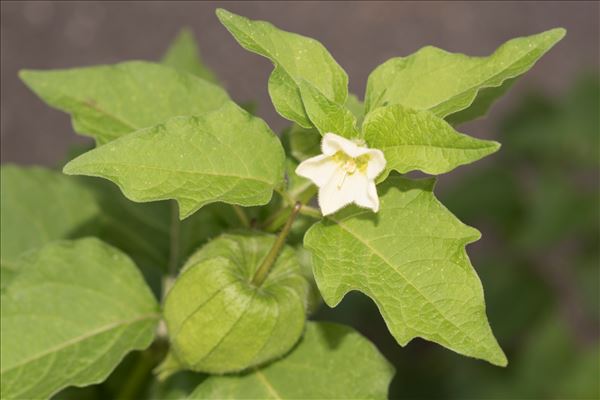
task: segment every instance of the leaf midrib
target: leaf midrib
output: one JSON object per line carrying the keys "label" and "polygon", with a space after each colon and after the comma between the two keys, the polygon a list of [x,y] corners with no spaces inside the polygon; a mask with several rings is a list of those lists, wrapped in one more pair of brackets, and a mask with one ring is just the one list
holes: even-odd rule
{"label": "leaf midrib", "polygon": [[[454,98],[461,96],[470,91],[475,89],[475,95],[471,101],[467,104],[465,104],[465,107],[460,110],[453,111],[448,114],[444,115],[444,117],[448,116],[463,110],[467,108],[472,105],[481,89],[488,88],[497,87],[501,87],[506,80],[514,78],[520,74],[513,75],[509,75],[504,79],[496,85],[489,84],[485,86],[481,86],[493,80],[507,70],[525,58],[535,50],[538,50],[541,46],[540,44],[529,51],[524,53],[521,57],[517,59],[507,66],[502,70],[497,73],[490,76],[484,80],[482,80],[458,93],[453,95],[453,97],[443,100],[433,105],[430,105],[427,109],[431,111],[435,108],[443,104],[448,102]],[[491,55],[493,56],[498,50]]]}
{"label": "leaf midrib", "polygon": [[[132,132],[141,129],[130,122],[126,121],[115,115],[87,101],[67,93],[63,91],[59,90],[61,96],[74,102],[78,104],[84,108],[88,108],[92,110],[96,111],[114,121],[118,123],[124,127],[130,129]],[[110,132],[106,132],[106,131],[101,134],[105,135],[110,138],[117,138],[120,136]],[[74,110],[66,110],[70,113],[76,114],[76,111]]]}
{"label": "leaf midrib", "polygon": [[[417,148],[425,147],[423,148],[433,148],[443,150],[455,150],[472,151],[474,152],[487,150],[496,147],[494,144],[488,144],[484,141],[482,142],[485,144],[480,147],[471,148],[467,147],[447,146],[439,145],[417,144],[398,144],[381,147],[383,150],[400,148],[404,147]],[[474,140],[479,140],[477,139],[471,139]]]}
{"label": "leaf midrib", "polygon": [[283,398],[278,392],[271,384],[267,378],[259,369],[255,369],[255,373],[258,379],[261,383],[274,398],[278,400],[283,400]]}
{"label": "leaf midrib", "polygon": [[[172,173],[178,173],[194,175],[204,175],[220,177],[236,178],[242,180],[250,180],[266,184],[271,186],[275,183],[254,177],[238,175],[227,173],[214,173],[202,171],[193,171],[177,169],[172,169],[156,166],[151,166],[140,164],[118,162],[110,161],[112,162],[100,163],[91,162],[83,163],[79,167],[85,167],[104,166],[106,165],[113,166],[136,167],[140,169],[145,169],[154,170]],[[67,169],[66,174],[80,174],[76,171],[71,172]],[[91,176],[106,177],[103,175],[90,173]],[[83,175],[88,173],[82,172]]]}
{"label": "leaf midrib", "polygon": [[[401,277],[405,282],[415,289],[417,293],[433,307],[441,317],[470,339],[477,345],[481,345],[481,342],[477,340],[466,331],[461,328],[445,316],[433,301],[432,301],[416,286],[397,268],[381,253],[353,231],[339,221],[329,215],[327,218],[333,221],[342,229],[354,237],[370,250],[371,250],[373,254],[379,258]],[[488,351],[490,350],[489,346],[483,346]]]}
{"label": "leaf midrib", "polygon": [[97,335],[104,333],[124,325],[129,325],[140,321],[160,318],[160,314],[154,312],[152,313],[143,314],[133,318],[117,320],[99,327],[88,332],[70,339],[37,354],[29,357],[24,360],[5,369],[0,370],[0,374],[4,374],[7,372],[23,366],[53,353],[57,352]]}

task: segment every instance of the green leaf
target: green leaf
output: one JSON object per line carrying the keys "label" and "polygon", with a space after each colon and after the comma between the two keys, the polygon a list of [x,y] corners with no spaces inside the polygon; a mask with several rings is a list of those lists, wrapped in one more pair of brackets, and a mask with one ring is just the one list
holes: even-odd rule
{"label": "green leaf", "polygon": [[383,151],[387,162],[386,170],[394,170],[403,173],[414,170],[419,170],[431,174],[440,174],[450,171],[456,167],[476,161],[498,150],[501,145],[496,142],[477,139],[458,133],[447,122],[428,111],[418,111],[399,105],[392,105],[376,109],[367,116],[363,124],[363,131],[364,137],[370,147],[379,149]]}
{"label": "green leaf", "polygon": [[213,84],[189,74],[158,64],[136,61],[107,66],[101,66],[51,71],[21,71],[19,75],[26,84],[48,104],[71,115],[74,129],[78,133],[93,137],[98,143],[103,144],[139,129],[155,125],[175,116],[188,115],[196,115],[217,109],[228,101],[228,96],[224,90]]}
{"label": "green leaf", "polygon": [[309,180],[296,174],[295,171],[298,165],[296,161],[290,158],[286,159],[286,173],[288,181],[287,191],[289,196],[293,202],[298,201],[306,204],[313,198],[317,191],[315,185]]}
{"label": "green leaf", "polygon": [[348,82],[347,74],[337,63],[321,43],[313,39],[281,30],[266,21],[254,21],[222,9],[217,9],[217,16],[221,22],[235,38],[241,46],[250,51],[263,56],[271,60],[275,66],[268,83],[269,93],[276,110],[284,117],[306,128],[311,127],[311,122],[304,109],[299,87],[300,82],[304,79],[317,88],[327,99],[343,105],[348,94],[347,86]]}
{"label": "green leaf", "polygon": [[322,136],[320,135],[319,131],[314,128],[307,129],[303,128],[296,124],[293,124],[288,133],[289,136],[290,150],[291,155],[299,161],[302,161],[306,159],[317,155],[321,153],[320,148],[321,140]]}
{"label": "green leaf", "polygon": [[403,346],[415,337],[420,337],[440,344],[461,354],[486,360],[495,365],[505,366],[508,362],[492,333],[487,321],[482,286],[465,252],[465,246],[481,237],[478,231],[463,224],[438,202],[432,193],[434,180],[411,181],[394,175],[378,188],[381,204],[378,215],[356,207],[348,207],[314,225],[306,234],[304,244],[313,254],[313,270],[318,286],[325,301],[331,307],[336,306],[348,291],[359,290],[374,300],[394,337]]}
{"label": "green leaf", "polygon": [[365,116],[365,107],[364,103],[360,101],[356,95],[350,93],[346,101],[345,106],[348,110],[350,110],[357,120],[357,127],[361,126]]}
{"label": "green leaf", "polygon": [[2,277],[2,287],[5,283],[4,274],[15,270],[17,258],[23,253],[40,247],[54,240],[79,238],[87,236],[96,236],[125,252],[134,259],[153,288],[159,290],[161,273],[166,268],[169,255],[169,203],[137,204],[128,201],[113,185],[98,179],[89,180],[77,177],[70,177],[55,171],[38,167],[22,167],[4,164],[1,168],[0,234]]}
{"label": "green leaf", "polygon": [[80,231],[85,231],[84,226],[99,214],[99,207],[90,191],[76,180],[56,172],[36,167],[21,167],[13,165],[3,165],[0,169],[0,244],[1,251],[0,262],[3,268],[15,269],[18,257],[23,253],[37,248],[51,241],[70,237]]}
{"label": "green leaf", "polygon": [[323,322],[309,322],[304,336],[294,350],[283,359],[263,367],[240,375],[210,376],[198,386],[188,399],[347,399],[386,399],[389,384],[394,374],[394,369],[372,343],[351,328],[341,325]]}
{"label": "green leaf", "polygon": [[[290,151],[291,155],[299,161],[315,156],[321,153],[320,147],[322,138],[318,130],[314,128],[303,128],[296,124],[293,124],[286,132],[289,142]],[[361,127],[364,117],[364,106],[355,95],[350,94],[347,99],[345,106],[354,116],[356,120],[356,128]]]}
{"label": "green leaf", "polygon": [[329,132],[338,134],[338,135],[350,138],[356,138],[360,135],[356,127],[356,119],[353,113],[342,105],[330,100],[306,80],[302,80],[299,85],[300,90],[305,111],[312,123],[322,135]]}
{"label": "green leaf", "polygon": [[263,284],[259,288],[250,283],[256,271],[274,243],[275,236],[254,236],[239,234],[223,235],[207,244],[190,258],[165,300],[164,313],[174,356],[169,365],[176,361],[184,368],[202,372],[217,373],[237,371],[272,360],[288,351],[300,337],[304,328],[310,285],[302,271],[294,250],[288,246],[284,248]]}
{"label": "green leaf", "polygon": [[184,28],[180,32],[167,51],[162,60],[162,64],[172,67],[181,71],[192,74],[212,83],[219,84],[215,74],[209,68],[205,66],[198,50],[198,46],[191,30]]}
{"label": "green leaf", "polygon": [[300,244],[299,244],[296,249],[298,260],[301,267],[301,271],[311,286],[310,295],[307,302],[307,314],[310,315],[314,314],[319,309],[323,302],[314,278],[312,270],[312,254]]}
{"label": "green leaf", "polygon": [[262,120],[251,116],[236,105],[230,102],[218,110],[195,117],[176,117],[156,126],[135,132],[91,151],[75,159],[64,167],[64,173],[104,177],[116,183],[129,199],[140,202],[173,199],[178,201],[182,220],[204,205],[218,201],[245,206],[262,205],[269,202],[273,189],[283,180],[284,156],[280,141]]}
{"label": "green leaf", "polygon": [[564,37],[566,31],[560,27],[539,34],[510,40],[497,49],[493,54],[487,57],[471,57],[458,53],[450,53],[434,47],[428,46],[407,57],[392,58],[375,69],[369,76],[366,93],[366,109],[368,113],[379,107],[392,104],[399,104],[421,110],[429,110],[439,117],[446,117],[472,107],[473,109],[456,116],[454,122],[461,122],[484,114],[495,99],[504,93],[517,77],[529,70],[545,53]]}
{"label": "green leaf", "polygon": [[1,296],[1,395],[3,399],[30,398],[46,398],[68,385],[83,386],[103,381],[129,351],[146,348],[153,340],[155,327],[159,316],[157,303],[134,264],[126,255],[96,239],[83,239],[76,241],[64,241],[48,244],[38,251],[26,255],[21,261],[20,272]]}

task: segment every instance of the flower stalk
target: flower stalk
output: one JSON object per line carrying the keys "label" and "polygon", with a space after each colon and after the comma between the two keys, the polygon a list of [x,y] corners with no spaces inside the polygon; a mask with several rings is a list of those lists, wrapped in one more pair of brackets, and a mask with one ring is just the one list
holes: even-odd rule
{"label": "flower stalk", "polygon": [[260,266],[256,271],[251,282],[255,287],[260,287],[268,275],[271,269],[278,257],[280,252],[284,245],[287,237],[291,229],[291,227],[302,206],[301,202],[296,202],[284,226],[277,237],[272,247]]}

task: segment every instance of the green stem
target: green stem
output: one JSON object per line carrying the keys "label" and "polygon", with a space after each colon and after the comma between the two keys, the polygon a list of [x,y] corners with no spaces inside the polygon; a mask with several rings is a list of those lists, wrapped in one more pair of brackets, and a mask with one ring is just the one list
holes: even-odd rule
{"label": "green stem", "polygon": [[264,260],[257,270],[251,282],[255,287],[260,287],[268,275],[269,272],[277,259],[280,252],[284,245],[293,223],[302,206],[301,202],[296,202],[287,221],[275,241],[275,242]]}
{"label": "green stem", "polygon": [[232,205],[233,209],[236,214],[236,215],[242,224],[244,228],[250,228],[250,221],[243,208],[237,205]]}
{"label": "green stem", "polygon": [[313,207],[305,205],[304,204],[300,210],[300,214],[317,219],[321,219],[323,216],[321,212],[317,209]]}
{"label": "green stem", "polygon": [[127,379],[116,397],[117,400],[128,400],[140,398],[140,393],[151,371],[154,367],[155,362],[154,358],[150,353],[150,351],[145,351],[140,354],[140,358],[127,378]]}
{"label": "green stem", "polygon": [[279,209],[262,223],[261,228],[269,232],[273,232],[277,230],[287,219],[288,215],[285,214],[290,212],[290,208],[286,206]]}
{"label": "green stem", "polygon": [[165,297],[173,283],[176,275],[179,262],[180,244],[180,222],[178,212],[178,208],[175,202],[173,200],[171,204],[170,239],[168,268],[167,275],[163,277],[163,281],[162,296]]}
{"label": "green stem", "polygon": [[[297,188],[296,191],[288,193],[278,190],[277,191],[282,198],[283,203],[281,207],[261,224],[261,228],[269,232],[277,231],[286,221],[292,208],[296,201],[302,202],[303,208],[299,213],[319,219],[322,217],[319,211],[306,205],[313,198],[317,191],[316,185],[308,184],[302,188]],[[315,211],[317,212],[311,212],[311,210]]]}

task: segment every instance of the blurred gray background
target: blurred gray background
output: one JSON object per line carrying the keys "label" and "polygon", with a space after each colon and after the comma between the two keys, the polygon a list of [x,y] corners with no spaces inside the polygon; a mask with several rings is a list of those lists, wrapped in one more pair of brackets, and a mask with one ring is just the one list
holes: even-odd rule
{"label": "blurred gray background", "polygon": [[408,55],[425,45],[433,45],[452,51],[476,55],[487,55],[506,40],[560,26],[569,30],[566,38],[534,67],[493,110],[488,118],[465,125],[461,130],[478,137],[496,137],[493,123],[527,88],[536,87],[553,94],[561,93],[579,72],[596,69],[599,63],[599,21],[600,6],[598,2],[341,2],[157,2],[15,2],[1,1],[1,162],[54,165],[64,159],[66,150],[75,143],[85,143],[86,139],[73,134],[68,116],[45,105],[18,80],[17,73],[22,68],[37,69],[63,68],[111,63],[133,59],[158,60],[182,26],[188,26],[194,31],[204,60],[218,75],[234,99],[239,101],[256,100],[259,113],[277,131],[287,123],[275,113],[268,97],[266,83],[272,67],[266,59],[242,50],[214,16],[215,7],[223,7],[251,18],[269,20],[279,27],[316,38],[326,46],[350,76],[350,90],[363,98],[367,75],[378,65],[391,57]]}

